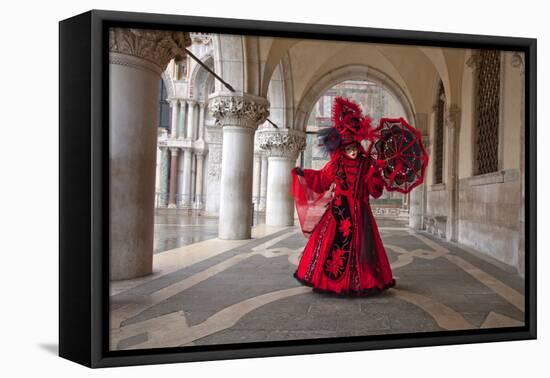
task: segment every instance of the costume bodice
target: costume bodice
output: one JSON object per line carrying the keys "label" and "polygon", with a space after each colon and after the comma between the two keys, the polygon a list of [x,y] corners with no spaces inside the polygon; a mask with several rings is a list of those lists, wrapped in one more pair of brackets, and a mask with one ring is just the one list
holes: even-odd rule
{"label": "costume bodice", "polygon": [[367,162],[366,158],[362,155],[358,155],[356,159],[352,159],[343,154],[336,169],[336,183],[335,194],[346,195],[353,195],[353,191],[358,190],[357,180],[358,181],[361,169]]}

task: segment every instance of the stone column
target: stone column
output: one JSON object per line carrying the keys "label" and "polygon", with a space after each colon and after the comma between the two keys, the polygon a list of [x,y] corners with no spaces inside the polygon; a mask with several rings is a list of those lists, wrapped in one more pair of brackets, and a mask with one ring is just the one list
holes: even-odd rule
{"label": "stone column", "polygon": [[[407,205],[409,212],[409,227],[415,230],[422,230],[424,227],[425,205],[425,197],[424,193],[426,189],[426,184],[421,184],[416,187],[410,192]],[[415,117],[417,124],[414,126],[423,134],[422,141],[425,148],[428,153],[429,147],[428,145],[429,139],[427,135],[428,129],[428,115],[424,113],[417,113]],[[433,162],[429,161],[429,165]],[[426,181],[426,177],[423,179]],[[403,199],[406,199],[405,195]]]}
{"label": "stone column", "polygon": [[178,130],[177,132],[178,138],[185,138],[186,134],[186,128],[187,112],[186,101],[182,99],[179,100],[180,108],[180,114],[178,126]]}
{"label": "stone column", "polygon": [[203,206],[203,198],[202,200],[203,192],[203,171],[204,155],[199,153],[200,154],[196,154],[197,165],[196,180],[196,200],[195,207],[200,210]]}
{"label": "stone column", "polygon": [[460,108],[456,105],[451,105],[445,112],[445,126],[447,129],[447,145],[448,149],[446,153],[447,175],[446,185],[448,196],[448,206],[446,232],[446,240],[458,241],[458,194],[459,190],[458,185],[459,136],[460,128]]}
{"label": "stone column", "polygon": [[258,125],[264,122],[269,113],[268,108],[269,104],[267,99],[240,92],[232,93],[214,93],[210,99],[209,106],[217,124],[222,125],[223,133],[220,205],[218,235],[220,239],[247,239],[251,237],[252,214],[251,210],[252,200],[252,168],[254,148],[254,133]]}
{"label": "stone column", "polygon": [[297,130],[287,129],[266,128],[259,131],[258,137],[260,148],[266,151],[268,159],[269,170],[267,180],[266,217],[266,224],[274,226],[294,226],[294,202],[290,192],[292,175],[291,177],[291,171],[295,164],[299,152],[305,148],[305,133]]}
{"label": "stone column", "polygon": [[162,152],[160,146],[159,146],[156,151],[155,162],[156,160],[155,171],[155,207],[159,207],[160,200],[159,196],[160,190],[161,181],[160,183],[161,168]]}
{"label": "stone column", "polygon": [[425,207],[424,204],[424,198],[425,184],[421,184],[414,188],[409,194],[409,201],[408,205],[409,213],[409,227],[415,230],[422,230],[424,226],[423,223]]}
{"label": "stone column", "polygon": [[114,280],[135,278],[152,273],[154,218],[155,173],[159,101],[159,84],[162,73],[171,59],[185,56],[184,48],[192,44],[188,32],[158,31],[123,28],[111,28],[109,32],[109,85],[110,91],[109,102],[109,152],[111,177],[110,184],[110,207],[109,211],[110,227],[110,278]]}
{"label": "stone column", "polygon": [[161,159],[159,179],[160,183],[159,188],[159,207],[166,207],[167,203],[168,195],[167,197],[168,189],[168,167],[169,153],[167,147],[161,147]]}
{"label": "stone column", "polygon": [[182,204],[182,201],[184,197],[183,192],[184,183],[183,185],[184,177],[184,161],[185,149],[181,149],[181,150],[178,156],[178,164],[177,185],[176,204],[179,208]]}
{"label": "stone column", "polygon": [[261,170],[261,151],[254,151],[253,172],[253,199],[255,210],[259,210],[260,185],[261,177],[260,178]]}
{"label": "stone column", "polygon": [[519,68],[522,82],[520,117],[520,165],[521,195],[520,206],[518,214],[518,262],[517,269],[519,274],[523,277],[525,276],[525,126],[525,77],[524,54],[522,53],[515,52],[512,58],[512,67]]}
{"label": "stone column", "polygon": [[169,194],[168,207],[173,208],[177,206],[176,202],[177,186],[178,162],[178,158],[179,150],[178,148],[170,148],[171,153],[170,166],[170,173]]}
{"label": "stone column", "polygon": [[183,167],[182,172],[183,176],[181,190],[182,197],[180,203],[183,207],[187,207],[191,205],[191,180],[192,160],[193,152],[191,148],[187,148],[183,150]]}
{"label": "stone column", "polygon": [[197,139],[204,139],[204,127],[205,117],[206,105],[208,105],[204,102],[200,102],[199,105],[199,118],[198,131],[198,135]]}
{"label": "stone column", "polygon": [[196,101],[192,100],[187,100],[188,108],[187,115],[188,115],[187,119],[186,130],[186,138],[192,140],[194,139],[195,117],[195,107]]}
{"label": "stone column", "polygon": [[176,138],[177,136],[178,131],[179,111],[179,103],[178,99],[170,99],[171,113],[170,135],[171,138]]}
{"label": "stone column", "polygon": [[267,186],[268,168],[268,160],[266,155],[262,154],[261,158],[260,179],[260,188],[259,211],[265,211],[266,207]]}

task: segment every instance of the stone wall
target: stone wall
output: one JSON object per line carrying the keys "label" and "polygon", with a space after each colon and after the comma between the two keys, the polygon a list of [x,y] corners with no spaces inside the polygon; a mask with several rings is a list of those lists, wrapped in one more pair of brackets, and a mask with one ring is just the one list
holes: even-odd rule
{"label": "stone wall", "polygon": [[517,266],[518,260],[517,252],[518,238],[518,216],[520,208],[520,173],[516,168],[489,174],[459,179],[459,219],[458,242],[491,256],[509,265]]}
{"label": "stone wall", "polygon": [[445,188],[444,184],[431,185],[427,194],[427,206],[426,211],[428,216],[446,216],[448,212],[448,194]]}

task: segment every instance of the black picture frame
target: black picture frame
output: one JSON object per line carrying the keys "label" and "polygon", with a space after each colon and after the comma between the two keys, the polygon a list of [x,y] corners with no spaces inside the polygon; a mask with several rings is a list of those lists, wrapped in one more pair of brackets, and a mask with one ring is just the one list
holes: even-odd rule
{"label": "black picture frame", "polygon": [[[537,334],[536,301],[536,145],[537,39],[525,38],[381,29],[332,25],[309,24],[218,18],[93,10],[59,22],[59,117],[59,170],[59,216],[59,356],[92,368],[117,366],[304,354],[394,348],[535,339]],[[108,87],[108,28],[113,26],[149,29],[184,30],[237,34],[324,39],[446,47],[491,48],[525,52],[525,210],[525,327],[436,332],[376,336],[201,346],[123,351],[108,351],[109,329],[108,315],[109,305],[109,233]]]}

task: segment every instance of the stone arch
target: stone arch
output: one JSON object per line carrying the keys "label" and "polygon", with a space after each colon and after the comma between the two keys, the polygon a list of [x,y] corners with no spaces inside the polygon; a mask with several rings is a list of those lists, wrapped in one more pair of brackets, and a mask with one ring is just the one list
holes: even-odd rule
{"label": "stone arch", "polygon": [[[427,57],[434,67],[438,74],[441,81],[442,81],[445,91],[447,103],[451,103],[453,91],[449,71],[447,65],[446,59],[441,48],[422,47],[418,47],[419,51],[420,51]],[[438,84],[436,79],[436,86]]]}
{"label": "stone arch", "polygon": [[295,126],[297,130],[305,131],[307,121],[314,105],[326,90],[337,84],[346,80],[367,80],[375,82],[385,87],[402,104],[406,114],[407,120],[413,124],[416,124],[415,111],[414,105],[405,92],[396,82],[383,72],[366,65],[346,65],[330,72],[325,75],[306,90],[305,95],[301,100],[296,112],[295,121]]}
{"label": "stone arch", "polygon": [[[246,68],[245,59],[245,53],[243,36],[239,35],[221,34],[214,34],[212,38],[212,51],[214,67],[215,72],[232,86],[237,91],[243,91],[245,88],[245,72]],[[219,81],[215,80],[215,93],[227,92],[225,86]]]}
{"label": "stone arch", "polygon": [[[209,82],[213,80],[212,76],[205,68],[198,64],[197,64],[191,74],[189,82],[189,97],[201,101],[206,101],[208,97]],[[204,58],[200,58],[205,65],[214,70],[214,58],[212,54],[207,54]]]}
{"label": "stone arch", "polygon": [[174,97],[175,91],[173,84],[173,82],[166,70],[161,73],[161,79],[164,83],[165,89],[166,87],[168,97],[166,100],[170,99],[168,98]]}
{"label": "stone arch", "polygon": [[[433,170],[430,175],[433,183],[436,184],[441,184],[445,183],[446,172],[445,161],[447,160],[445,154],[447,149],[445,145],[446,130],[444,125],[445,123],[444,116],[446,107],[448,106],[447,93],[442,79],[439,76],[436,81],[432,92],[434,116],[432,129],[433,133],[432,138],[433,144],[431,157]],[[439,99],[441,94],[443,95],[443,99]],[[444,118],[439,119],[440,115]],[[439,114],[443,111],[443,115]],[[428,127],[428,133],[430,131]]]}
{"label": "stone arch", "polygon": [[[270,46],[264,65],[262,83],[269,83],[274,70],[280,65],[283,65],[285,77],[291,78],[290,61],[289,51],[294,44],[300,43],[301,39],[285,38],[274,38]],[[262,84],[262,91],[260,96],[266,96],[268,90],[269,84]]]}
{"label": "stone arch", "polygon": [[279,126],[281,128],[295,128],[293,123],[294,107],[294,101],[293,80],[288,53],[286,53],[272,72],[267,92],[267,97],[270,103],[270,115],[269,119]]}

